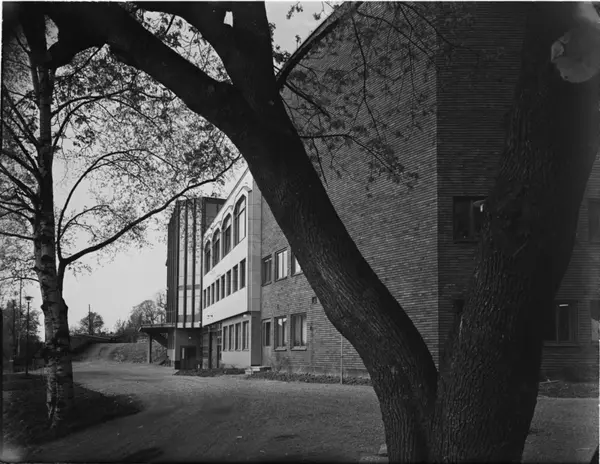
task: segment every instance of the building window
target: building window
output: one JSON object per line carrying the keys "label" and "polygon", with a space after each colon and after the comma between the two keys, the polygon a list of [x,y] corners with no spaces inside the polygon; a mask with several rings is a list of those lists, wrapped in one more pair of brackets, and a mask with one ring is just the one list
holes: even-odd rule
{"label": "building window", "polygon": [[241,325],[240,323],[236,323],[235,326],[235,350],[240,350],[240,342],[241,332],[240,334]]}
{"label": "building window", "polygon": [[544,341],[555,343],[573,343],[576,341],[577,321],[577,306],[576,302],[570,301],[560,301],[555,303],[550,314],[544,318]]}
{"label": "building window", "polygon": [[270,255],[262,259],[262,285],[265,285],[271,283],[272,277],[272,256]]}
{"label": "building window", "polygon": [[314,295],[311,299],[311,303],[314,304],[318,304],[318,298],[315,296]]}
{"label": "building window", "polygon": [[222,299],[225,298],[226,294],[225,283],[225,276],[224,274],[221,278],[221,297]]}
{"label": "building window", "polygon": [[205,288],[203,291],[203,306],[204,308],[207,307],[207,292]]}
{"label": "building window", "polygon": [[242,325],[242,349],[244,350],[248,350],[249,348],[249,321],[244,321]]}
{"label": "building window", "polygon": [[215,288],[216,296],[215,298],[217,302],[220,300],[220,294],[221,296],[220,287],[220,279],[217,279],[215,283]]}
{"label": "building window", "polygon": [[227,255],[231,249],[231,237],[232,239],[231,232],[231,217],[229,214],[225,219],[223,225],[223,256]]}
{"label": "building window", "polygon": [[210,288],[211,288],[211,304],[214,304],[215,300],[215,284],[213,283]]}
{"label": "building window", "polygon": [[306,347],[307,343],[307,318],[306,314],[296,314],[291,316],[291,334],[292,348],[299,347]]}
{"label": "building window", "polygon": [[244,288],[246,285],[246,261],[245,259],[240,262],[239,287],[240,289]]}
{"label": "building window", "polygon": [[232,276],[232,292],[236,292],[238,289],[238,267],[237,265],[233,267]]}
{"label": "building window", "polygon": [[600,241],[600,200],[590,199],[588,202],[589,239],[591,241]]}
{"label": "building window", "polygon": [[271,345],[271,321],[269,320],[263,320],[262,323],[262,345],[266,347],[270,347]]}
{"label": "building window", "polygon": [[214,232],[213,239],[213,244],[212,248],[213,258],[213,266],[214,266],[219,262],[220,258],[220,231],[218,230]]}
{"label": "building window", "polygon": [[204,255],[205,260],[204,263],[205,271],[205,275],[211,268],[211,246],[210,242],[207,242],[205,246]]}
{"label": "building window", "polygon": [[288,273],[288,266],[287,268],[288,260],[288,249],[275,253],[275,280],[279,280],[287,277]]}
{"label": "building window", "polygon": [[236,204],[234,210],[234,237],[236,246],[246,235],[246,198],[244,195]]}
{"label": "building window", "polygon": [[287,317],[276,317],[274,326],[275,332],[274,336],[275,344],[275,348],[286,348],[287,344],[286,327],[287,329]]}
{"label": "building window", "polygon": [[223,351],[228,351],[229,346],[228,343],[228,327],[223,327]]}
{"label": "building window", "polygon": [[297,260],[295,255],[292,252],[291,257],[291,274],[294,275],[301,273],[302,273],[302,270]]}
{"label": "building window", "polygon": [[591,329],[592,327],[592,340],[596,342],[600,341],[600,300],[592,300],[590,303]]}
{"label": "building window", "polygon": [[226,296],[229,296],[231,293],[231,271],[228,271],[226,274]]}
{"label": "building window", "polygon": [[228,347],[229,351],[232,351],[234,348],[233,340],[234,334],[234,327],[235,326],[231,325],[229,327]]}
{"label": "building window", "polygon": [[481,202],[485,197],[454,197],[454,204],[453,220],[454,226],[454,240],[459,241],[475,241],[479,239],[483,222],[483,205]]}

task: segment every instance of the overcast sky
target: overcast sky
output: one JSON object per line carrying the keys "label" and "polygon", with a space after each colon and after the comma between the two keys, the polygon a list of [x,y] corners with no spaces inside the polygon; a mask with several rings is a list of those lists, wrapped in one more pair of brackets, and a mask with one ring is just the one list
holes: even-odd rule
{"label": "overcast sky", "polygon": [[[153,246],[142,250],[132,249],[122,253],[111,262],[98,265],[94,256],[88,261],[93,264],[93,272],[89,274],[74,276],[69,272],[65,278],[64,297],[69,308],[68,315],[70,327],[75,326],[80,319],[86,315],[90,304],[92,310],[103,316],[106,330],[112,330],[118,318],[126,319],[132,307],[146,299],[153,299],[156,292],[166,289],[166,243],[162,243],[159,234],[151,234]],[[305,1],[301,3],[304,9],[303,13],[297,13],[288,21],[285,16],[291,6],[297,2],[267,2],[267,12],[269,21],[276,24],[275,42],[292,53],[296,48],[296,34],[303,40],[312,32],[319,22],[313,18],[313,13],[322,11],[322,3]],[[31,303],[32,307],[39,308],[41,303],[40,290],[36,285],[29,285],[23,293],[34,297]],[[233,179],[224,187],[227,194],[235,183]],[[55,181],[61,179],[60,172],[55,174]],[[60,204],[61,197],[57,194],[57,204]],[[85,203],[85,198],[79,197],[80,202]]]}

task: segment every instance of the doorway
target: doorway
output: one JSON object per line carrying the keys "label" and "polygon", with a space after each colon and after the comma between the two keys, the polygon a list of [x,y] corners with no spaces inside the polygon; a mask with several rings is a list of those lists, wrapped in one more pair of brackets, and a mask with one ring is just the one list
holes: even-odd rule
{"label": "doorway", "polygon": [[180,346],[180,369],[194,369],[197,367],[197,363],[196,346],[192,345],[187,346]]}

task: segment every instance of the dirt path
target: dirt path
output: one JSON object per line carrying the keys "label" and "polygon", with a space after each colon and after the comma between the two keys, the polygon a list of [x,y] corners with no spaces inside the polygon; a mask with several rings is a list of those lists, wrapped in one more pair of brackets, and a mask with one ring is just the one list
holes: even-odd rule
{"label": "dirt path", "polygon": [[[384,438],[378,403],[371,387],[292,383],[244,379],[242,375],[211,378],[173,376],[171,369],[147,365],[85,362],[75,364],[75,380],[94,390],[110,393],[137,395],[147,408],[139,414],[103,424],[46,445],[27,457],[28,461],[58,462],[107,461],[121,462],[230,460],[237,461],[317,461],[357,462],[362,455],[376,452]],[[532,426],[534,430],[525,449],[524,462],[588,462],[598,439],[598,401],[586,399],[566,400],[540,399]]]}

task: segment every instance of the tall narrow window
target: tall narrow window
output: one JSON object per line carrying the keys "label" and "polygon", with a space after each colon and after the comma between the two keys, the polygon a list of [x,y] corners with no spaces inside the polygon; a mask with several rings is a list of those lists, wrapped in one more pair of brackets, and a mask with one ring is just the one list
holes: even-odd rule
{"label": "tall narrow window", "polygon": [[207,307],[207,303],[206,300],[207,296],[206,293],[207,295],[206,289],[204,289],[203,292],[203,308]]}
{"label": "tall narrow window", "polygon": [[231,325],[229,327],[229,339],[228,343],[229,349],[230,351],[234,350],[234,327],[235,326]]}
{"label": "tall narrow window", "polygon": [[307,343],[307,319],[306,314],[296,314],[291,316],[291,331],[292,347],[295,348],[302,347],[306,347]]}
{"label": "tall narrow window", "polygon": [[204,273],[206,274],[211,268],[211,245],[210,241],[206,243],[204,251]]}
{"label": "tall narrow window", "polygon": [[229,214],[225,219],[223,223],[223,256],[227,255],[230,251],[232,242],[231,241],[232,236],[231,225],[231,217]]}
{"label": "tall narrow window", "polygon": [[589,241],[600,241],[600,200],[594,199],[590,199],[588,202]]}
{"label": "tall narrow window", "polygon": [[287,324],[287,317],[276,317],[274,326],[275,332],[274,336],[275,342],[275,348],[286,348],[287,344],[287,336],[286,332]]}
{"label": "tall narrow window", "polygon": [[272,279],[272,256],[270,255],[262,259],[262,285],[265,285],[271,283]]}
{"label": "tall narrow window", "polygon": [[244,195],[236,204],[234,210],[234,236],[235,244],[239,243],[246,235],[246,198]]}
{"label": "tall narrow window", "polygon": [[221,293],[220,290],[220,279],[217,279],[215,283],[215,288],[216,296],[215,298],[217,302],[220,300]]}
{"label": "tall narrow window", "polygon": [[214,266],[219,262],[220,258],[220,230],[217,230],[213,235],[213,247],[212,251],[213,253],[213,266]]}
{"label": "tall narrow window", "polygon": [[242,324],[242,349],[244,350],[248,350],[249,348],[249,321],[244,321]]}
{"label": "tall narrow window", "polygon": [[275,254],[275,280],[279,280],[287,277],[288,273],[288,250],[287,249],[280,251]]}
{"label": "tall narrow window", "polygon": [[240,262],[239,283],[240,290],[246,286],[246,261],[245,259]]}
{"label": "tall narrow window", "polygon": [[237,265],[233,267],[232,274],[232,292],[236,292],[238,289],[238,267]]}
{"label": "tall narrow window", "polygon": [[459,241],[475,241],[479,239],[483,222],[483,203],[484,197],[454,197],[454,204],[453,220],[454,224],[454,240]]}
{"label": "tall narrow window", "polygon": [[294,254],[291,254],[291,274],[294,275],[301,273],[302,273],[302,270]]}
{"label": "tall narrow window", "polygon": [[223,351],[227,351],[229,347],[228,342],[228,327],[223,327]]}
{"label": "tall narrow window", "polygon": [[269,320],[263,320],[262,323],[262,345],[266,347],[270,347],[271,345],[271,321]]}
{"label": "tall narrow window", "polygon": [[544,315],[543,337],[545,341],[556,343],[575,343],[577,336],[577,303],[574,301],[558,301],[553,306],[549,314]]}
{"label": "tall narrow window", "polygon": [[231,293],[231,271],[228,271],[226,274],[226,296],[229,296]]}
{"label": "tall narrow window", "polygon": [[236,323],[235,326],[235,350],[240,350],[241,344],[241,325],[240,323]]}
{"label": "tall narrow window", "polygon": [[215,300],[215,284],[213,283],[210,288],[211,288],[211,304],[214,304]]}
{"label": "tall narrow window", "polygon": [[225,288],[225,276],[224,274],[221,278],[221,298],[225,298],[226,289]]}

